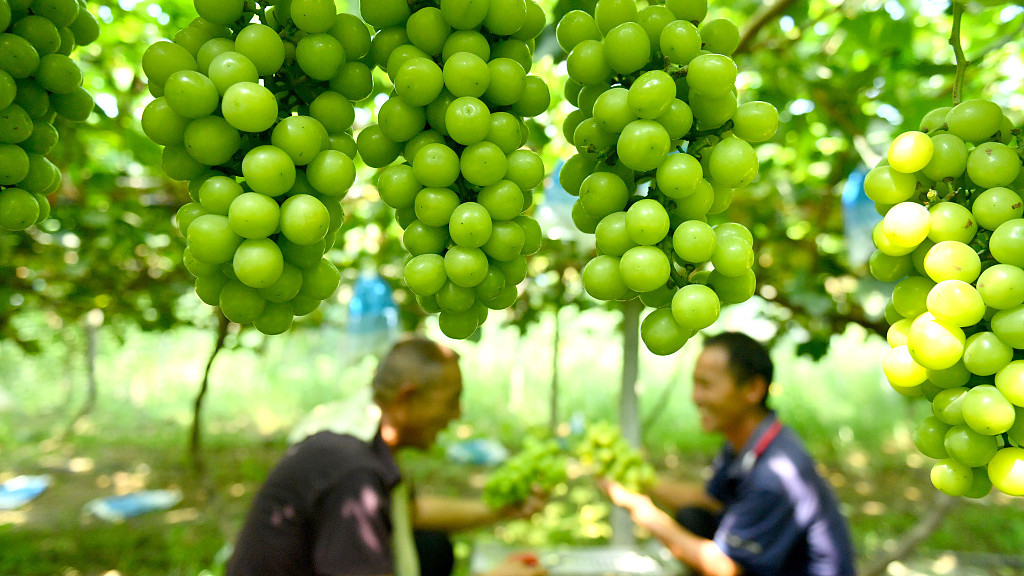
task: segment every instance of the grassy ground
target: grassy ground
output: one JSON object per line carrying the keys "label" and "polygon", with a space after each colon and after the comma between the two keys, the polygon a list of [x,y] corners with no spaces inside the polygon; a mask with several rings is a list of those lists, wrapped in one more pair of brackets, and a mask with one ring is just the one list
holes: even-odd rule
{"label": "grassy ground", "polygon": [[[80,341],[48,346],[42,357],[26,357],[9,346],[0,345],[0,385],[16,404],[0,414],[0,481],[18,474],[50,473],[55,484],[34,502],[16,511],[0,512],[0,575],[194,575],[219,572],[226,544],[232,541],[252,496],[285,447],[289,428],[316,405],[349,395],[368,381],[373,361],[355,359],[358,343],[335,328],[266,340],[245,336],[217,361],[203,415],[206,476],[193,474],[185,454],[192,405],[212,338],[209,332],[183,331],[161,335],[128,334],[123,342],[104,332],[97,367],[99,394],[96,408],[65,441],[56,440],[83,399]],[[853,333],[837,338],[829,356],[819,363],[794,357],[786,345],[774,351],[779,376],[773,401],[783,418],[803,434],[841,498],[850,520],[860,557],[866,563],[894,545],[899,536],[935,505],[935,494],[926,477],[930,463],[913,451],[908,433],[921,410],[887,389],[877,374],[878,342]],[[509,330],[489,329],[479,343],[454,342],[462,354],[466,385],[463,419],[443,441],[471,436],[495,436],[513,448],[528,430],[543,429],[548,423],[553,323],[550,317],[524,338]],[[1024,567],[1007,561],[1024,549],[1024,505],[1017,500],[993,495],[982,500],[958,502],[913,558],[888,569],[893,576],[920,574],[1020,574]],[[696,350],[690,347],[670,359],[642,354],[638,386],[647,449],[662,470],[696,479],[719,441],[699,434],[688,398],[688,377]],[[612,315],[563,311],[562,352],[559,359],[560,421],[615,419],[621,354]],[[511,524],[459,539],[463,557],[472,538],[496,538],[526,546],[560,541],[599,542],[608,536],[607,506],[582,479],[568,487],[533,524]],[[91,499],[146,488],[178,488],[184,500],[170,511],[142,516],[120,524],[107,524],[82,514],[82,506]],[[445,463],[441,447],[410,462],[423,489],[466,495],[478,492],[487,470]]]}

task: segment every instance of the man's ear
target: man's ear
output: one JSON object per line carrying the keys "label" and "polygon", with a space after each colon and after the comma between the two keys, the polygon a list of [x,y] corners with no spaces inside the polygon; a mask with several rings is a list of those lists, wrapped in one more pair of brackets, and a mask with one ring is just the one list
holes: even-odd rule
{"label": "man's ear", "polygon": [[386,409],[395,421],[404,421],[407,415],[411,410],[411,401],[417,390],[416,384],[407,381],[399,385],[390,399]]}
{"label": "man's ear", "polygon": [[418,389],[418,387],[413,381],[404,381],[397,389],[392,399],[397,402],[404,402],[414,396]]}
{"label": "man's ear", "polygon": [[768,390],[768,384],[764,377],[759,375],[755,375],[746,380],[743,392],[745,399],[752,405],[760,405],[763,398],[766,398]]}

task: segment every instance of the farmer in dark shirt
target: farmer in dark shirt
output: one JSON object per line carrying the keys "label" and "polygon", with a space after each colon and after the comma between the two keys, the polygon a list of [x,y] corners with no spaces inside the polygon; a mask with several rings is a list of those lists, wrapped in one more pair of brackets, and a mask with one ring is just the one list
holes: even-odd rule
{"label": "farmer in dark shirt", "polygon": [[[379,364],[373,380],[374,400],[379,409],[379,426],[371,439],[325,431],[313,435],[289,449],[256,496],[226,569],[227,576],[261,575],[418,576],[421,572],[413,538],[414,507],[393,456],[396,450],[406,447],[425,449],[434,444],[437,434],[460,415],[461,375],[456,352],[423,338],[416,337],[400,341]],[[492,571],[490,576],[541,576],[544,570],[520,556],[511,557]]]}
{"label": "farmer in dark shirt", "polygon": [[[629,510],[635,522],[644,527],[665,544],[675,557],[701,574],[713,575],[800,576],[854,576],[854,555],[846,522],[828,484],[816,473],[815,464],[794,432],[782,425],[765,403],[774,370],[767,349],[744,334],[724,333],[707,339],[695,367],[693,396],[704,431],[720,433],[727,440],[713,463],[713,475],[705,487],[662,481],[651,490],[651,497],[631,492],[614,482],[603,482],[613,502]],[[656,506],[650,497],[679,510],[675,518]]]}

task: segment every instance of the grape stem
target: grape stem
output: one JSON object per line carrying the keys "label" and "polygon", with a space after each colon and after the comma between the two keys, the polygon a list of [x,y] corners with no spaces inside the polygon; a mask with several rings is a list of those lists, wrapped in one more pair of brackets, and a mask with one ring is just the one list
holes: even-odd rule
{"label": "grape stem", "polygon": [[685,78],[688,73],[688,65],[683,65],[667,64],[665,70],[673,79]]}
{"label": "grape stem", "polygon": [[458,178],[456,181],[457,194],[462,202],[468,202],[477,200],[475,196],[463,178]]}
{"label": "grape stem", "polygon": [[723,131],[724,126],[720,128],[706,131],[696,131],[692,134],[692,138],[690,144],[687,149],[688,153],[699,159],[703,150],[711,147],[721,141],[721,134]]}
{"label": "grape stem", "polygon": [[962,91],[966,69],[969,63],[966,59],[961,42],[961,22],[964,9],[963,5],[957,2],[952,2],[952,16],[953,20],[949,42],[953,49],[956,63],[956,72],[952,92],[953,102],[954,106],[960,103],[962,99]]}
{"label": "grape stem", "polygon": [[[953,201],[962,188],[954,187],[951,180],[943,180],[936,183],[935,188],[928,193],[925,205],[929,205],[938,202],[946,202]],[[939,189],[939,185],[944,185],[946,189],[946,193],[940,199],[939,194],[943,191]]]}
{"label": "grape stem", "polygon": [[613,83],[619,84],[623,87],[628,89],[639,77],[643,73],[643,69],[642,71],[631,74],[625,75],[616,75],[613,79]]}
{"label": "grape stem", "polygon": [[679,271],[675,266],[672,266],[670,272],[670,277],[673,284],[676,288],[680,288],[685,286],[689,284],[689,283]]}
{"label": "grape stem", "polygon": [[257,5],[256,8],[255,13],[258,17],[258,22],[265,24],[267,23],[266,6],[262,5]]}
{"label": "grape stem", "polygon": [[705,136],[714,136],[720,139],[721,135],[729,131],[733,128],[733,120],[728,120],[721,126],[704,130],[694,130],[688,135],[692,141]]}
{"label": "grape stem", "polygon": [[437,2],[430,0],[409,0],[408,4],[410,8],[410,12],[413,13],[422,8],[428,6],[436,6]]}

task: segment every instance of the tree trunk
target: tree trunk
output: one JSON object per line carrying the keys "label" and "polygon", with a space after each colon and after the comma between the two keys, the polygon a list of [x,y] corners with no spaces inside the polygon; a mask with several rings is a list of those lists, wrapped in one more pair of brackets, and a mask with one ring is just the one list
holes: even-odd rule
{"label": "tree trunk", "polygon": [[219,352],[223,349],[228,330],[229,322],[218,310],[218,329],[215,344],[206,364],[199,392],[194,403],[193,417],[189,445],[189,455],[191,467],[195,473],[201,476],[206,469],[201,454],[201,411],[204,398],[208,388],[210,374],[213,363]]}
{"label": "tree trunk", "polygon": [[58,412],[65,414],[71,413],[73,402],[73,395],[75,387],[76,373],[75,360],[78,350],[78,344],[68,331],[61,329],[60,334],[61,341],[64,345],[64,350],[63,361],[64,367],[62,376],[65,392],[65,404],[59,408]]}
{"label": "tree trunk", "polygon": [[[639,299],[633,299],[622,304],[623,318],[622,332],[623,336],[623,363],[619,411],[619,422],[623,437],[634,447],[640,447],[642,433],[640,426],[636,383],[638,371],[639,329],[639,317],[643,306]],[[635,543],[631,520],[627,511],[618,507],[613,507],[611,516],[612,544],[628,546]]]}
{"label": "tree trunk", "polygon": [[85,400],[80,408],[70,421],[61,437],[62,442],[67,440],[71,437],[78,422],[94,410],[98,393],[96,376],[97,336],[98,328],[102,323],[102,316],[99,316],[100,320],[96,321],[96,316],[91,313],[86,315],[83,325],[86,340],[85,355],[85,362],[87,387]]}
{"label": "tree trunk", "polygon": [[554,329],[552,351],[552,372],[550,398],[549,407],[550,413],[549,430],[552,436],[556,436],[558,423],[559,409],[559,369],[560,347],[560,331],[561,333],[560,306],[554,310]]}
{"label": "tree trunk", "polygon": [[634,447],[640,447],[642,434],[640,428],[639,412],[636,385],[638,370],[639,330],[639,316],[643,306],[637,298],[623,304],[623,368],[620,395],[619,418],[623,436]]}
{"label": "tree trunk", "polygon": [[681,367],[678,362],[676,367],[657,400],[651,407],[646,415],[641,419],[640,427],[641,431],[651,429],[660,416],[666,412],[673,395],[678,388],[681,372]]}

